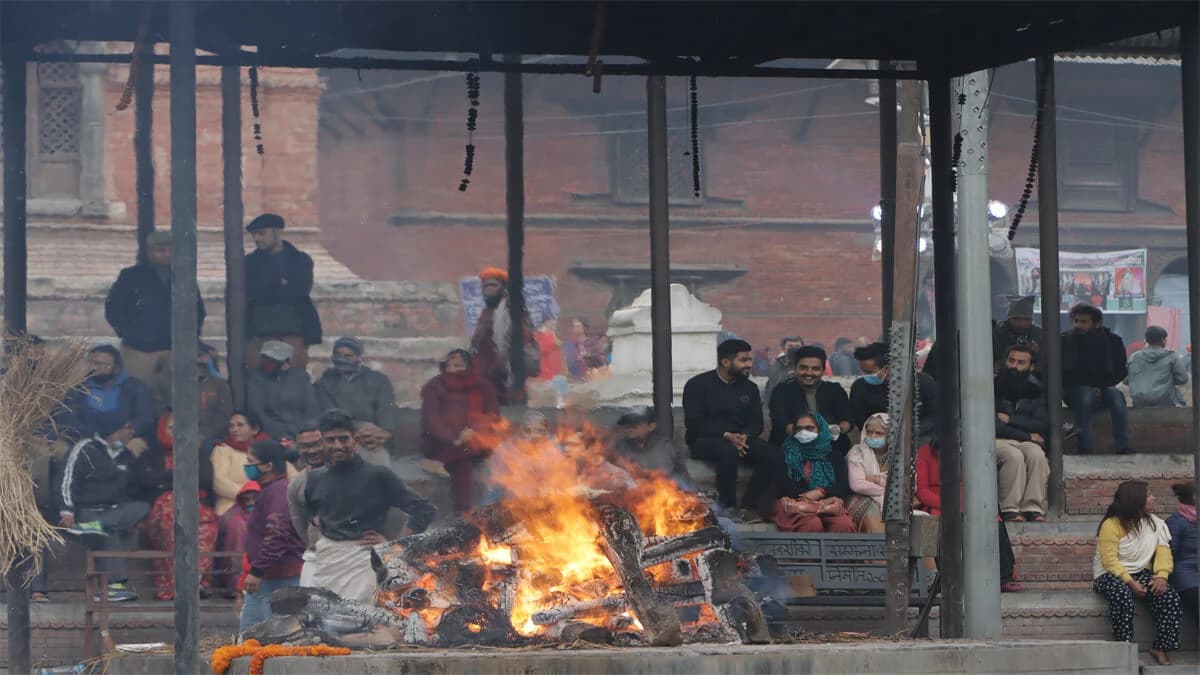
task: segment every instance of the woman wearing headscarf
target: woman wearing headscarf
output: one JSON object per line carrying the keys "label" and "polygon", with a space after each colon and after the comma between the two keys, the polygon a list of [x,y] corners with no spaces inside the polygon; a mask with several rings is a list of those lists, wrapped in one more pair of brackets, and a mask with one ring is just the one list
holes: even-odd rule
{"label": "woman wearing headscarf", "polygon": [[857,531],[842,501],[850,494],[846,459],[832,449],[832,437],[827,423],[817,411],[800,414],[793,427],[793,434],[783,442],[783,465],[779,467],[777,487],[779,498],[776,503],[773,520],[780,530],[799,532],[833,532],[848,533]]}
{"label": "woman wearing headscarf", "polygon": [[1133,642],[1134,597],[1140,598],[1148,604],[1156,625],[1156,634],[1150,654],[1159,665],[1171,665],[1167,652],[1178,649],[1181,617],[1180,594],[1167,582],[1174,568],[1171,546],[1171,535],[1164,521],[1152,513],[1157,503],[1144,481],[1126,481],[1119,485],[1098,529],[1097,548],[1093,561],[1094,591],[1104,596],[1110,605],[1108,613],[1115,641]]}
{"label": "woman wearing headscarf", "polygon": [[235,504],[240,489],[247,481],[244,471],[245,457],[252,443],[261,440],[269,440],[270,436],[263,432],[261,422],[255,414],[248,411],[237,411],[230,416],[229,425],[229,433],[225,440],[214,448],[211,455],[211,462],[213,470],[213,484],[216,495],[215,511],[219,517]]}
{"label": "woman wearing headscarf", "polygon": [[882,509],[887,479],[887,469],[890,465],[890,451],[887,441],[889,419],[887,413],[876,413],[867,418],[860,441],[847,454],[849,488],[852,494],[848,506],[848,511],[858,531],[870,533],[884,533]]}
{"label": "woman wearing headscarf", "polygon": [[1200,577],[1197,572],[1197,554],[1198,533],[1195,483],[1190,482],[1173,484],[1172,488],[1179,502],[1176,513],[1169,516],[1165,521],[1171,536],[1171,550],[1174,561],[1174,568],[1169,579],[1170,584],[1180,593],[1183,608],[1189,612],[1195,620],[1200,620]]}
{"label": "woman wearing headscarf", "polygon": [[421,391],[422,403],[422,448],[426,457],[442,463],[450,476],[453,505],[456,514],[471,509],[474,468],[485,456],[488,450],[477,436],[477,432],[499,413],[498,395],[491,383],[472,366],[472,355],[468,352],[460,349],[449,352],[440,364],[440,373],[425,384]]}

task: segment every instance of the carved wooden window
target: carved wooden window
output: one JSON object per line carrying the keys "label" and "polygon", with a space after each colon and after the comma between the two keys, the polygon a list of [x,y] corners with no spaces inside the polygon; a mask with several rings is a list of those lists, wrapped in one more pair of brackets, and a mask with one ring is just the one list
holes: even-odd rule
{"label": "carved wooden window", "polygon": [[82,90],[78,63],[36,63],[30,95],[29,157],[30,161],[30,192],[36,196],[57,197],[78,197],[82,122]]}
{"label": "carved wooden window", "polygon": [[[647,203],[649,198],[648,180],[647,139],[645,131],[615,134],[610,137],[609,155],[610,187],[614,201],[624,203]],[[680,204],[698,204],[693,189],[690,132],[685,129],[668,131],[668,192],[670,202]],[[705,170],[701,166],[701,199],[705,193]],[[701,136],[701,157],[703,158],[703,136]]]}
{"label": "carved wooden window", "polygon": [[1062,210],[1083,211],[1132,212],[1137,204],[1139,168],[1136,130],[1131,128],[1069,122],[1060,124],[1061,162],[1059,172],[1059,203]]}

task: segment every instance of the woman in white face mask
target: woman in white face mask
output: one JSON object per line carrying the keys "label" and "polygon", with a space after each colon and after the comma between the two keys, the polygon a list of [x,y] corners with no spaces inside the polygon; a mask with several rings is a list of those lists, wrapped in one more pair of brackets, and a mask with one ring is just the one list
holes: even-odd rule
{"label": "woman in white face mask", "polygon": [[861,440],[847,454],[849,485],[852,495],[847,508],[859,532],[884,533],[884,524],[882,516],[882,507],[887,479],[887,470],[890,465],[890,455],[887,439],[889,419],[887,413],[875,413],[865,421]]}
{"label": "woman in white face mask", "polygon": [[845,458],[831,448],[832,440],[828,424],[819,413],[804,413],[799,416],[793,426],[793,434],[783,442],[783,462],[778,471],[778,494],[773,521],[782,531],[805,532],[855,532],[855,527],[842,501],[850,496]]}

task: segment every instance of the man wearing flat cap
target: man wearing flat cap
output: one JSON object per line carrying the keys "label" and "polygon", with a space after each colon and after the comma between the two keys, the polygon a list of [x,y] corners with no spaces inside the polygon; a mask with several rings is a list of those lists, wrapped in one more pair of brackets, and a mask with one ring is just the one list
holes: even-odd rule
{"label": "man wearing flat cap", "polygon": [[321,413],[313,387],[306,371],[293,365],[292,361],[294,354],[292,346],[282,341],[270,340],[263,344],[258,354],[260,365],[258,369],[249,373],[247,382],[246,407],[262,421],[262,431],[276,440],[294,439],[303,429],[306,424],[319,417]]}
{"label": "man wearing flat cap", "polygon": [[356,437],[370,444],[384,445],[389,441],[397,424],[393,385],[384,373],[369,368],[364,362],[364,347],[362,342],[354,337],[344,336],[335,341],[331,360],[333,365],[324,372],[314,385],[321,411],[337,408],[346,411],[353,419],[356,425]]}
{"label": "man wearing flat cap", "polygon": [[313,284],[313,260],[281,236],[286,222],[277,214],[265,213],[251,220],[247,227],[257,248],[245,258],[247,330],[249,341],[246,351],[246,366],[250,371],[259,368],[258,355],[265,341],[274,340],[288,343],[293,349],[292,365],[302,371],[308,362],[307,346],[322,342],[322,330],[319,317],[310,297]]}
{"label": "man wearing flat cap", "polygon": [[[172,344],[171,323],[171,231],[157,230],[147,236],[145,242],[146,261],[122,270],[108,293],[105,304],[105,318],[121,341],[120,350],[124,371],[149,386],[159,412],[170,404],[170,356]],[[197,329],[201,328],[206,314],[202,299],[197,292]]]}
{"label": "man wearing flat cap", "polygon": [[[509,367],[510,351],[513,341],[513,330],[508,303],[508,273],[501,268],[489,267],[480,272],[481,292],[485,306],[477,321],[471,343],[473,366],[480,375],[488,379],[496,389],[502,405],[510,403],[511,375]],[[527,312],[523,318],[523,335],[518,338],[524,349],[526,377],[536,377],[540,371],[540,353],[535,336],[536,332]]]}
{"label": "man wearing flat cap", "polygon": [[1033,322],[1036,296],[1029,295],[1025,296],[1008,296],[1007,319],[996,326],[993,332],[993,359],[998,370],[1007,357],[1009,347],[1018,345],[1030,347],[1036,358],[1040,351],[1040,345],[1043,340],[1043,329]]}

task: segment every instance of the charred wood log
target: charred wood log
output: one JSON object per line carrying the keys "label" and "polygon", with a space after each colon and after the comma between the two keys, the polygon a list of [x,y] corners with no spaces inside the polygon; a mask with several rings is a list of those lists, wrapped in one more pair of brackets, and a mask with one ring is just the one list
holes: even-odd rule
{"label": "charred wood log", "polygon": [[768,625],[756,598],[743,582],[738,567],[738,556],[728,550],[715,550],[705,554],[703,558],[711,579],[711,601],[736,628],[743,641],[748,644],[769,643],[771,638]]}
{"label": "charred wood log", "polygon": [[675,560],[689,554],[711,549],[721,548],[728,549],[731,545],[728,535],[720,527],[707,527],[686,534],[667,539],[658,544],[647,547],[644,551],[642,558],[644,566],[648,567],[665,562]]}
{"label": "charred wood log", "polygon": [[493,608],[462,605],[454,607],[446,611],[442,616],[436,631],[439,645],[445,647],[466,645],[503,646],[516,646],[526,642],[513,630],[509,617]]}
{"label": "charred wood log", "polygon": [[623,583],[627,601],[641,623],[652,646],[677,646],[683,643],[681,626],[674,608],[655,594],[645,574],[642,556],[644,548],[644,538],[635,517],[626,510],[612,506],[605,506],[600,509],[600,526],[604,551]]}
{"label": "charred wood log", "polygon": [[271,596],[270,603],[273,616],[297,616],[309,628],[319,628],[322,624],[334,628],[333,632],[350,632],[354,629],[369,630],[378,625],[400,626],[398,618],[389,611],[359,602],[344,599],[334,593],[323,589],[303,587],[277,589]]}
{"label": "charred wood log", "polygon": [[552,625],[572,618],[578,615],[599,610],[609,610],[616,611],[623,610],[627,604],[624,596],[613,597],[582,601],[565,604],[534,613],[531,618],[532,622],[536,625]]}
{"label": "charred wood log", "polygon": [[586,642],[596,644],[610,644],[613,638],[612,633],[604,627],[582,622],[571,622],[564,627],[558,638],[563,643]]}

